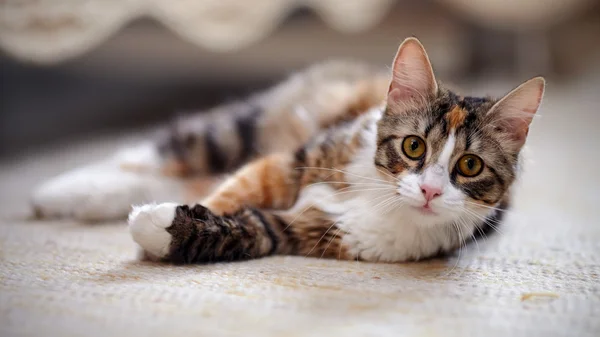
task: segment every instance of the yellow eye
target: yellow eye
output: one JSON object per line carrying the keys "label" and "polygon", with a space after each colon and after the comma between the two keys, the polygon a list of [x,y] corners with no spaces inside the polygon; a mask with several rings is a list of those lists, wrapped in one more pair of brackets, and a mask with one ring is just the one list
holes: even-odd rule
{"label": "yellow eye", "polygon": [[475,155],[468,154],[461,157],[457,163],[456,167],[457,167],[458,172],[462,175],[466,177],[474,177],[480,174],[483,169],[483,163],[482,159]]}
{"label": "yellow eye", "polygon": [[416,136],[407,136],[403,141],[402,148],[405,155],[411,159],[416,160],[422,158],[425,153],[426,147],[425,143],[420,137]]}

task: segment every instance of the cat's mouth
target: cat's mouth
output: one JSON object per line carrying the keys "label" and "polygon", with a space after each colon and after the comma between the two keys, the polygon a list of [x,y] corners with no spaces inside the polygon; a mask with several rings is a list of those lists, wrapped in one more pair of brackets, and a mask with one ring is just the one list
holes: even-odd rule
{"label": "cat's mouth", "polygon": [[411,206],[416,209],[421,213],[427,215],[437,215],[438,213],[434,211],[429,203],[425,203],[424,205],[420,206]]}

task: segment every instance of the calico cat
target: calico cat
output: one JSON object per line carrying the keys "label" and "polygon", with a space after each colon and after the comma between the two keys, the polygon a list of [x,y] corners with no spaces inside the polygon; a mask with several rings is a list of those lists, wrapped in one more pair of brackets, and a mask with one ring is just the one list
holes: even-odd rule
{"label": "calico cat", "polygon": [[[283,254],[370,261],[398,262],[425,258],[455,250],[475,234],[495,225],[496,219],[509,204],[511,188],[517,176],[520,155],[532,120],[540,105],[545,85],[544,78],[538,77],[527,81],[500,99],[459,96],[437,82],[423,46],[413,37],[400,44],[390,75],[357,66],[352,76],[324,77],[326,85],[306,87],[306,73],[294,86],[293,79],[281,86],[250,99],[247,103],[227,107],[227,111],[236,111],[233,125],[226,123],[187,122],[174,128],[156,158],[160,171],[180,174],[217,174],[241,167],[199,203],[192,206],[169,202],[134,206],[128,220],[131,235],[148,259],[181,263],[231,261]],[[216,111],[213,120],[230,115]],[[327,72],[313,69],[313,75]],[[296,92],[311,93],[305,96]]]}

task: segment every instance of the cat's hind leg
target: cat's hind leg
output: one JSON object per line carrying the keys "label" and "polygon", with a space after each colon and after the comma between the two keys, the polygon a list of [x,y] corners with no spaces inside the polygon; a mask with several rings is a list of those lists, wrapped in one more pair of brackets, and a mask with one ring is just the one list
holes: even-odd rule
{"label": "cat's hind leg", "polygon": [[58,218],[71,217],[79,220],[92,221],[120,219],[125,218],[131,209],[131,205],[153,201],[166,201],[171,200],[184,202],[186,187],[182,179],[162,174],[162,163],[154,143],[146,143],[121,150],[113,156],[93,164],[66,172],[43,183],[34,190],[31,198],[32,208],[37,216],[43,218]]}

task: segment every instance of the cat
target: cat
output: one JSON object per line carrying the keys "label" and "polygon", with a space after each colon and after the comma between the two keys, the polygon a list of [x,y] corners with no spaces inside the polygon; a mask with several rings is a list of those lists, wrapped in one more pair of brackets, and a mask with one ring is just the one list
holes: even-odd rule
{"label": "cat", "polygon": [[[175,202],[152,203],[133,207],[128,217],[129,232],[148,260],[181,263],[230,261],[284,254],[379,262],[401,262],[426,258],[454,251],[475,234],[495,226],[497,219],[510,204],[511,188],[517,177],[521,151],[526,140],[531,122],[541,103],[546,82],[541,76],[528,80],[501,98],[460,96],[437,82],[425,49],[416,38],[408,38],[399,46],[390,75],[357,66],[350,76],[340,76],[337,82],[327,75],[321,77],[327,85],[319,86],[318,80],[309,85],[305,74],[227,110],[237,110],[234,126],[227,123],[227,114],[215,111],[214,119],[222,118],[221,124],[187,122],[173,131],[159,154],[152,150],[157,170],[179,174],[218,174],[239,168],[197,204],[190,206]],[[339,67],[344,74],[354,66]],[[312,72],[326,74],[322,68]],[[298,91],[309,95],[291,93]]]}

